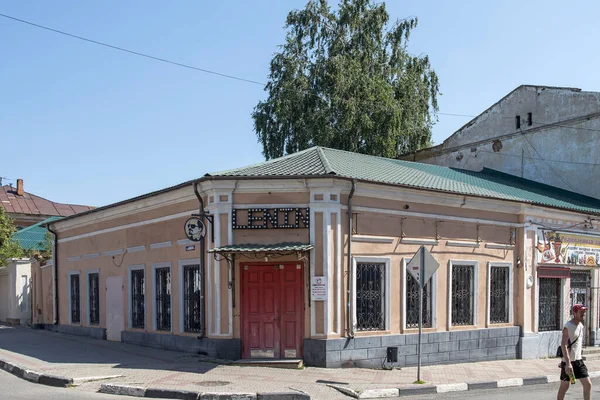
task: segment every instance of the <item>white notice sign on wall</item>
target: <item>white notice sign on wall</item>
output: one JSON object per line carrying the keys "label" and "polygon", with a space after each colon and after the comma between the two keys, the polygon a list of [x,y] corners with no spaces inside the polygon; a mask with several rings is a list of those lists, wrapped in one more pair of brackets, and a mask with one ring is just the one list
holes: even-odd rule
{"label": "white notice sign on wall", "polygon": [[328,282],[327,277],[321,276],[312,277],[311,294],[311,300],[316,301],[322,301],[327,300],[328,288]]}

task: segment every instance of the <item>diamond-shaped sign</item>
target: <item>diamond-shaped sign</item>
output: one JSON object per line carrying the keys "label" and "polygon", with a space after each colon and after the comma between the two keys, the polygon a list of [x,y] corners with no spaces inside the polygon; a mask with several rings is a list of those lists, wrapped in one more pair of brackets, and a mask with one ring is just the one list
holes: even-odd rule
{"label": "diamond-shaped sign", "polygon": [[432,276],[439,267],[439,264],[427,249],[422,245],[407,265],[408,270],[417,281],[420,286],[421,284],[420,276],[423,275],[423,286],[427,283]]}

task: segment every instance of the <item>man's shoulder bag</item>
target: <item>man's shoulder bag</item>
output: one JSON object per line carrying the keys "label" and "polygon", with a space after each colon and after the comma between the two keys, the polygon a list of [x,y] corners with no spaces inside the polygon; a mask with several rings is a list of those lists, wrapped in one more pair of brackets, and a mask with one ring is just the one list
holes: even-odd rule
{"label": "man's shoulder bag", "polygon": [[[557,349],[556,356],[562,358],[563,356],[562,347],[560,344]],[[579,335],[574,342],[571,343],[569,338],[569,342],[567,346],[568,350],[570,350],[572,346],[576,343],[579,338],[580,335]]]}

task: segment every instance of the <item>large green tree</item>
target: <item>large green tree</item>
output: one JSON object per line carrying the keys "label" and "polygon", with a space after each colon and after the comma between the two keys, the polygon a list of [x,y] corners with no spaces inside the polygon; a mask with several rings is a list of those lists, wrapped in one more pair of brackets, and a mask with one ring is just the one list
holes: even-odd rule
{"label": "large green tree", "polygon": [[384,3],[378,4],[370,0],[341,0],[338,9],[332,10],[325,0],[310,0],[304,9],[289,12],[285,26],[287,30],[285,43],[271,60],[269,80],[265,88],[269,98],[258,103],[253,112],[254,128],[266,159],[271,159],[316,145],[393,158],[400,154],[431,145],[431,130],[436,118],[439,82],[427,56],[416,56],[408,53],[407,44],[411,33],[417,25],[417,18],[410,18],[389,23],[389,16]]}
{"label": "large green tree", "polygon": [[7,214],[2,206],[0,206],[0,266],[6,265],[6,260],[12,258],[16,258],[24,256],[24,252],[19,243],[12,239],[12,236],[16,229],[11,218]]}

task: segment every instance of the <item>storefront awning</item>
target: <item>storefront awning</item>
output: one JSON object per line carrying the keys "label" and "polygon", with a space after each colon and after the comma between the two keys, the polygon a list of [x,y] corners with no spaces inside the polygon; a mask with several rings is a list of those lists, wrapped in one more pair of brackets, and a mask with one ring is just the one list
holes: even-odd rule
{"label": "storefront awning", "polygon": [[228,254],[251,253],[291,253],[308,251],[315,247],[311,244],[297,243],[280,243],[276,244],[246,244],[230,245],[208,249],[207,253]]}
{"label": "storefront awning", "polygon": [[538,266],[538,277],[543,278],[554,278],[565,279],[570,278],[570,268],[566,267],[556,267],[552,266],[550,267]]}

